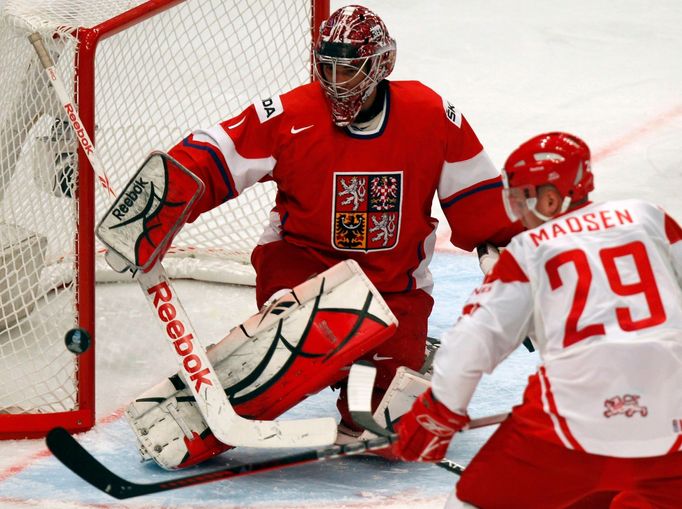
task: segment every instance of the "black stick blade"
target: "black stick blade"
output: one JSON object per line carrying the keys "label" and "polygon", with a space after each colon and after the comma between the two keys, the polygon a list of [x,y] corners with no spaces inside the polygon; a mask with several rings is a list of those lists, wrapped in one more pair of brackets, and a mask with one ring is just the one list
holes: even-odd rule
{"label": "black stick blade", "polygon": [[56,458],[74,473],[93,486],[113,497],[123,499],[140,495],[147,493],[146,486],[132,483],[121,478],[105,467],[80,445],[65,429],[59,427],[51,430],[46,437],[46,443],[48,448]]}
{"label": "black stick blade", "polygon": [[321,461],[364,453],[370,451],[387,447],[397,439],[396,435],[360,441],[340,446],[330,446],[325,448],[306,451],[264,461],[224,467],[216,470],[154,483],[140,484],[128,481],[111,472],[88,452],[63,428],[55,428],[48,433],[46,440],[48,448],[59,461],[88,483],[115,498],[124,499],[186,487],[288,467],[300,465],[311,462]]}
{"label": "black stick blade", "polygon": [[360,411],[351,411],[351,418],[356,424],[376,435],[383,437],[388,437],[394,434],[391,430],[385,428],[378,423],[370,412]]}

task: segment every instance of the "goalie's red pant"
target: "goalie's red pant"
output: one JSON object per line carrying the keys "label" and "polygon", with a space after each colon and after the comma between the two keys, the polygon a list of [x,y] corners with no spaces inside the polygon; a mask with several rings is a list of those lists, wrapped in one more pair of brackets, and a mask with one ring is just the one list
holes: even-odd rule
{"label": "goalie's red pant", "polygon": [[[378,347],[360,358],[371,361],[377,368],[376,387],[373,396],[373,407],[377,406],[393,378],[398,367],[403,366],[416,370],[420,369],[424,360],[427,332],[428,319],[433,306],[433,298],[423,290],[414,290],[403,293],[382,293],[383,298],[399,322],[396,333]],[[253,251],[251,260],[257,274],[256,287],[256,298],[259,309],[276,291],[285,288],[292,288],[314,275],[322,272],[344,259],[342,253],[337,259],[328,259],[316,252],[293,245],[285,241],[277,241],[257,246]],[[347,407],[345,383],[342,383],[340,396],[337,405],[345,424],[354,428]],[[337,380],[346,377],[341,374],[330,374],[330,379]]]}
{"label": "goalie's red pant", "polygon": [[482,509],[682,509],[682,452],[655,457],[631,458],[618,458],[591,454],[566,448],[522,433],[512,414],[491,437],[466,468],[456,487],[457,498]]}

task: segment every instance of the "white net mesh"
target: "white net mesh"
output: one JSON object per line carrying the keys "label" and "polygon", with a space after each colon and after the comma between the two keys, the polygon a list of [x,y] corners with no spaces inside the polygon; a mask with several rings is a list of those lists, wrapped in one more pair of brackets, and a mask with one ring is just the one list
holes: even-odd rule
{"label": "white net mesh", "polygon": [[[96,211],[79,210],[78,163],[74,135],[27,39],[31,32],[40,31],[68,91],[77,91],[80,97],[95,93],[95,144],[114,189],[121,189],[152,149],[166,150],[195,128],[207,127],[239,113],[249,103],[309,81],[312,5],[310,0],[261,1],[217,0],[167,1],[174,6],[149,16],[147,2],[126,0],[8,0],[0,20],[0,283],[0,413],[65,411],[76,407],[76,362],[63,346],[63,333],[78,323],[77,293],[82,296],[95,289],[82,287],[75,291],[75,235],[92,236],[79,227],[79,214],[93,214],[98,221],[108,204],[97,200]],[[172,248],[176,256],[191,256],[186,266],[198,273],[181,275],[230,281],[222,264],[227,260],[246,262],[267,218],[273,198],[273,188],[259,184],[236,199],[207,214],[181,232]],[[111,20],[135,7],[140,17],[97,44],[93,91],[88,91],[83,69],[78,67],[77,44],[89,28],[110,26]],[[19,377],[35,387],[11,383]]]}

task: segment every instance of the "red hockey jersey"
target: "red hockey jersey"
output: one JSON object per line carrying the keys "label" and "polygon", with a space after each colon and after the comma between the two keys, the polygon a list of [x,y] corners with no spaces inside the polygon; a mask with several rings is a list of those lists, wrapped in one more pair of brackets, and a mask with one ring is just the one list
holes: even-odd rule
{"label": "red hockey jersey", "polygon": [[419,82],[388,82],[380,124],[371,131],[337,127],[332,123],[329,108],[318,83],[301,86],[283,95],[256,102],[240,114],[210,129],[196,131],[171,149],[170,154],[200,177],[206,185],[207,191],[194,209],[192,218],[238,195],[246,188],[262,180],[274,180],[277,186],[277,196],[270,223],[262,235],[261,243],[282,239],[295,245],[313,250],[330,265],[347,258],[355,259],[381,292],[399,292],[419,288],[430,290],[433,281],[427,267],[433,252],[437,222],[431,215],[432,200],[436,191],[452,231],[451,241],[456,246],[468,251],[485,241],[504,245],[519,228],[509,222],[502,205],[500,176],[467,121],[453,105]]}

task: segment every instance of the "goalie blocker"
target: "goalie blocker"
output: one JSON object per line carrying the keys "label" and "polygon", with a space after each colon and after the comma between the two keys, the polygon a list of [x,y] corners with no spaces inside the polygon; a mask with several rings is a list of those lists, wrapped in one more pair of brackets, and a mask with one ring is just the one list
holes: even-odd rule
{"label": "goalie blocker", "polygon": [[[187,220],[194,204],[203,194],[205,187],[201,180],[171,157],[162,152],[155,151],[151,153],[125,188],[118,196],[97,227],[96,233],[98,237],[108,249],[106,260],[117,272],[124,272],[129,269],[135,269],[147,272],[161,259],[169,247],[171,241]],[[169,181],[173,182],[173,186],[168,185]]]}
{"label": "goalie blocker", "polygon": [[[380,295],[355,262],[349,259],[298,285],[229,333],[223,340],[209,348],[208,356],[235,410],[242,416],[257,419],[273,419],[304,399],[347,376],[347,371],[342,369],[389,338],[397,328],[397,320]],[[144,393],[128,406],[126,415],[136,435],[143,458],[153,460],[165,469],[183,468],[203,461],[230,448],[215,438],[198,409],[181,376],[175,374]]]}

